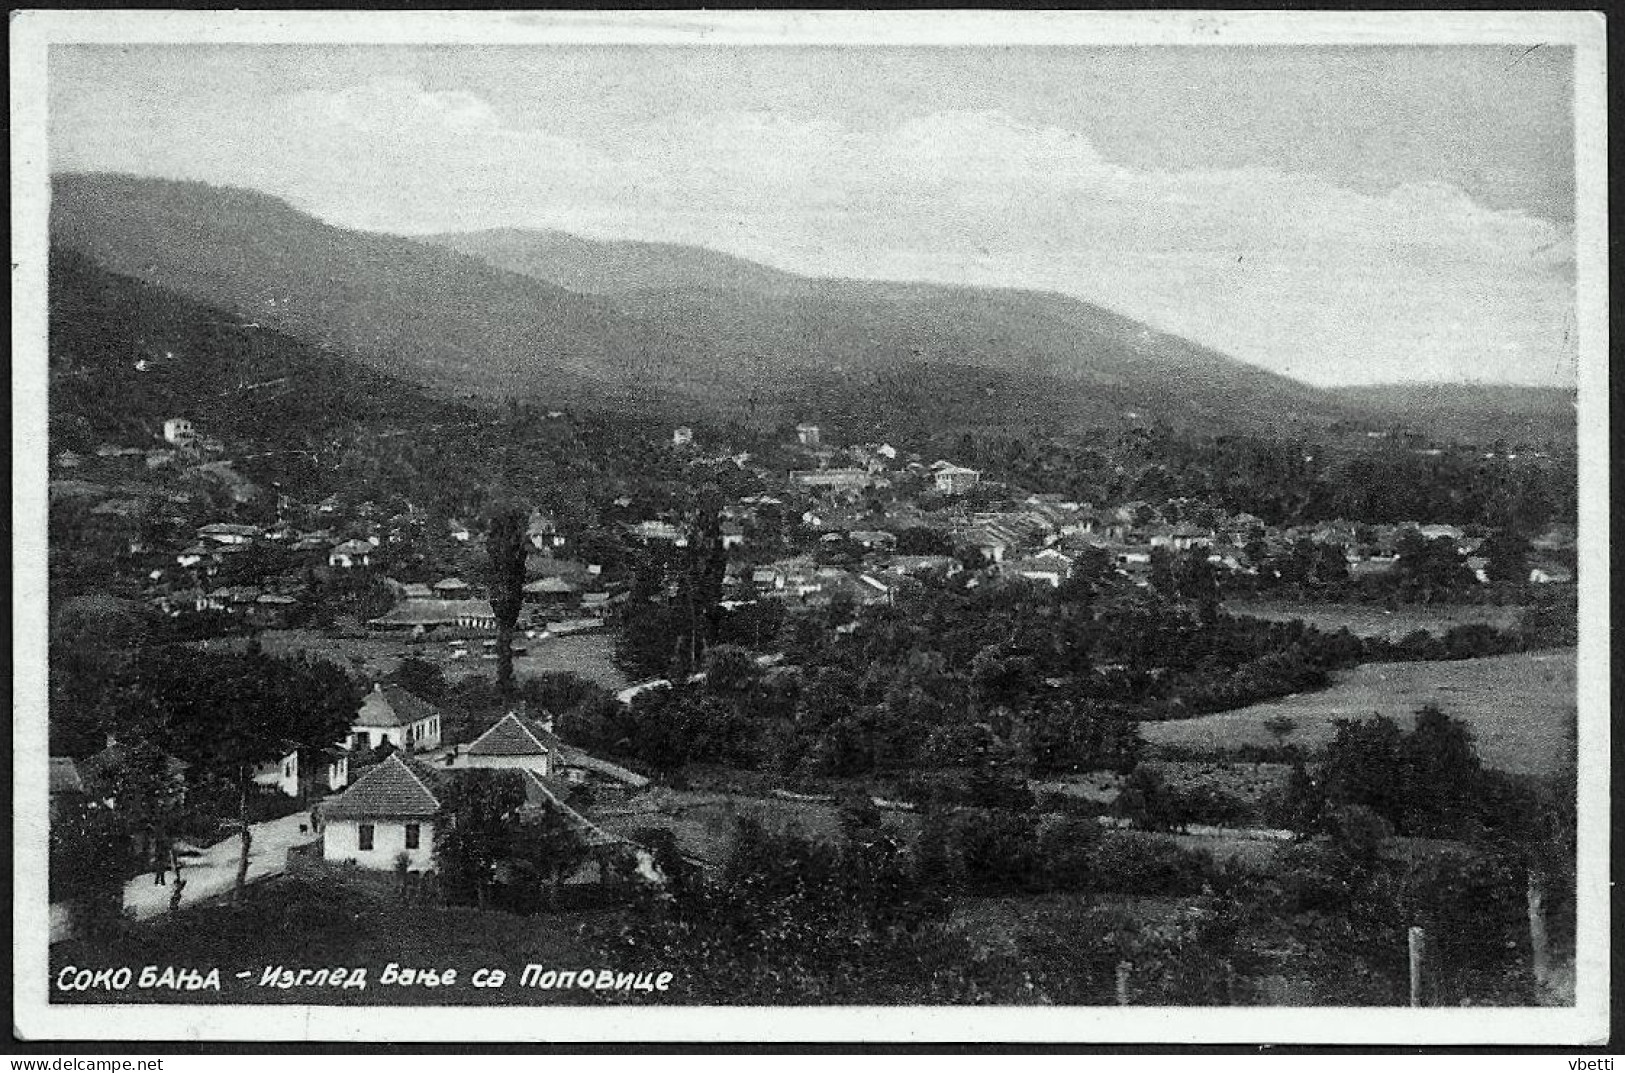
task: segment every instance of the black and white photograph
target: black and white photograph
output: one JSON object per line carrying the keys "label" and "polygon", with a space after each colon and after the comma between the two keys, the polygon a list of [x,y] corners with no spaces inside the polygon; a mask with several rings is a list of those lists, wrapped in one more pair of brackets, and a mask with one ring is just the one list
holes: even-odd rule
{"label": "black and white photograph", "polygon": [[1599,1044],[1608,1031],[1608,418],[1604,22],[1588,13],[860,12],[23,12],[12,21],[15,1030],[22,1039],[1044,1041]]}

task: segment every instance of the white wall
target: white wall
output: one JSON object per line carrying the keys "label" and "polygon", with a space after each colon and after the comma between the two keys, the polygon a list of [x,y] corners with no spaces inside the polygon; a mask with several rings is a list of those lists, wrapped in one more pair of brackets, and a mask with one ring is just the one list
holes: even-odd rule
{"label": "white wall", "polygon": [[398,751],[421,752],[437,748],[441,740],[441,729],[438,716],[412,725],[425,731],[432,726],[433,730],[408,744],[406,727],[374,727],[352,726],[351,732],[365,736],[365,741],[359,744],[362,748],[375,749],[386,739],[391,742]]}
{"label": "white wall", "polygon": [[274,787],[287,796],[298,797],[299,790],[298,753],[291,753],[273,765],[261,765],[252,776],[252,781],[257,785],[269,788]]}
{"label": "white wall", "polygon": [[533,770],[538,774],[545,776],[551,771],[550,758],[545,754],[538,756],[475,756],[463,753],[458,755],[454,766],[460,768]]}
{"label": "white wall", "polygon": [[434,827],[431,821],[420,821],[419,848],[408,851],[405,846],[405,820],[372,820],[374,830],[373,847],[370,851],[359,850],[359,829],[362,821],[345,819],[326,821],[323,832],[323,855],[326,860],[340,863],[353,861],[363,867],[392,871],[396,866],[396,857],[403,851],[408,854],[409,868],[420,870],[432,867]]}

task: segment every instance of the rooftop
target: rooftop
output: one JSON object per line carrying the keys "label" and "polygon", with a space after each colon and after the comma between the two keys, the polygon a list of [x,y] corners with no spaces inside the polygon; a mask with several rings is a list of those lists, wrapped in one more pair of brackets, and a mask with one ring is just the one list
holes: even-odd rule
{"label": "rooftop", "polygon": [[440,801],[423,779],[397,754],[374,767],[341,794],[322,805],[322,815],[329,819],[411,818],[431,818],[440,811]]}
{"label": "rooftop", "polygon": [[354,726],[373,727],[393,727],[410,725],[439,715],[439,711],[432,705],[395,684],[378,684],[367,694],[353,722]]}

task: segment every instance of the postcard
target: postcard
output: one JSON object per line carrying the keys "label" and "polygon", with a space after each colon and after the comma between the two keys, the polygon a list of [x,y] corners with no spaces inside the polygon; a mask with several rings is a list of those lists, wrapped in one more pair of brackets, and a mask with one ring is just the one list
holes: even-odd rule
{"label": "postcard", "polygon": [[400,1042],[766,1041],[1570,1045],[1604,1041],[1609,1007],[1608,383],[1604,20],[1583,12],[321,12],[27,11],[12,17],[15,1023],[21,1039]]}

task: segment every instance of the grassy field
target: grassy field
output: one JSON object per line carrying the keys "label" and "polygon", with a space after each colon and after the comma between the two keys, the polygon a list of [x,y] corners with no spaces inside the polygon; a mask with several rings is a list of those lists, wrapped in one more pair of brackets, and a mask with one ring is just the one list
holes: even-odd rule
{"label": "grassy field", "polygon": [[1312,750],[1332,739],[1335,719],[1388,715],[1407,727],[1416,709],[1429,702],[1470,724],[1485,765],[1517,773],[1549,773],[1561,767],[1569,753],[1577,715],[1576,658],[1573,649],[1456,661],[1364,665],[1342,674],[1332,688],[1193,719],[1141,724],[1148,743],[1218,751],[1246,744],[1273,745],[1277,740],[1264,723],[1282,715],[1297,725],[1284,741]]}
{"label": "grassy field", "polygon": [[[404,656],[413,655],[436,663],[450,681],[482,673],[494,679],[495,661],[479,659],[480,643],[472,640],[465,646],[473,655],[460,659],[450,658],[454,647],[443,641],[409,642],[401,638],[368,637],[356,638],[331,637],[311,630],[267,631],[259,635],[265,650],[278,655],[301,651],[341,664],[368,679],[377,680],[391,674]],[[629,684],[613,661],[613,640],[610,632],[600,630],[539,640],[520,637],[515,643],[528,651],[515,659],[515,675],[521,680],[547,672],[569,671],[613,691]],[[244,641],[234,638],[210,641],[206,644],[227,647],[240,646]]]}
{"label": "grassy field", "polygon": [[1379,605],[1350,603],[1284,603],[1265,600],[1229,600],[1223,606],[1228,613],[1276,621],[1300,620],[1311,626],[1331,632],[1345,627],[1360,637],[1382,637],[1395,642],[1418,629],[1441,636],[1454,626],[1483,623],[1505,630],[1515,627],[1524,607],[1511,605],[1407,605],[1390,611]]}

